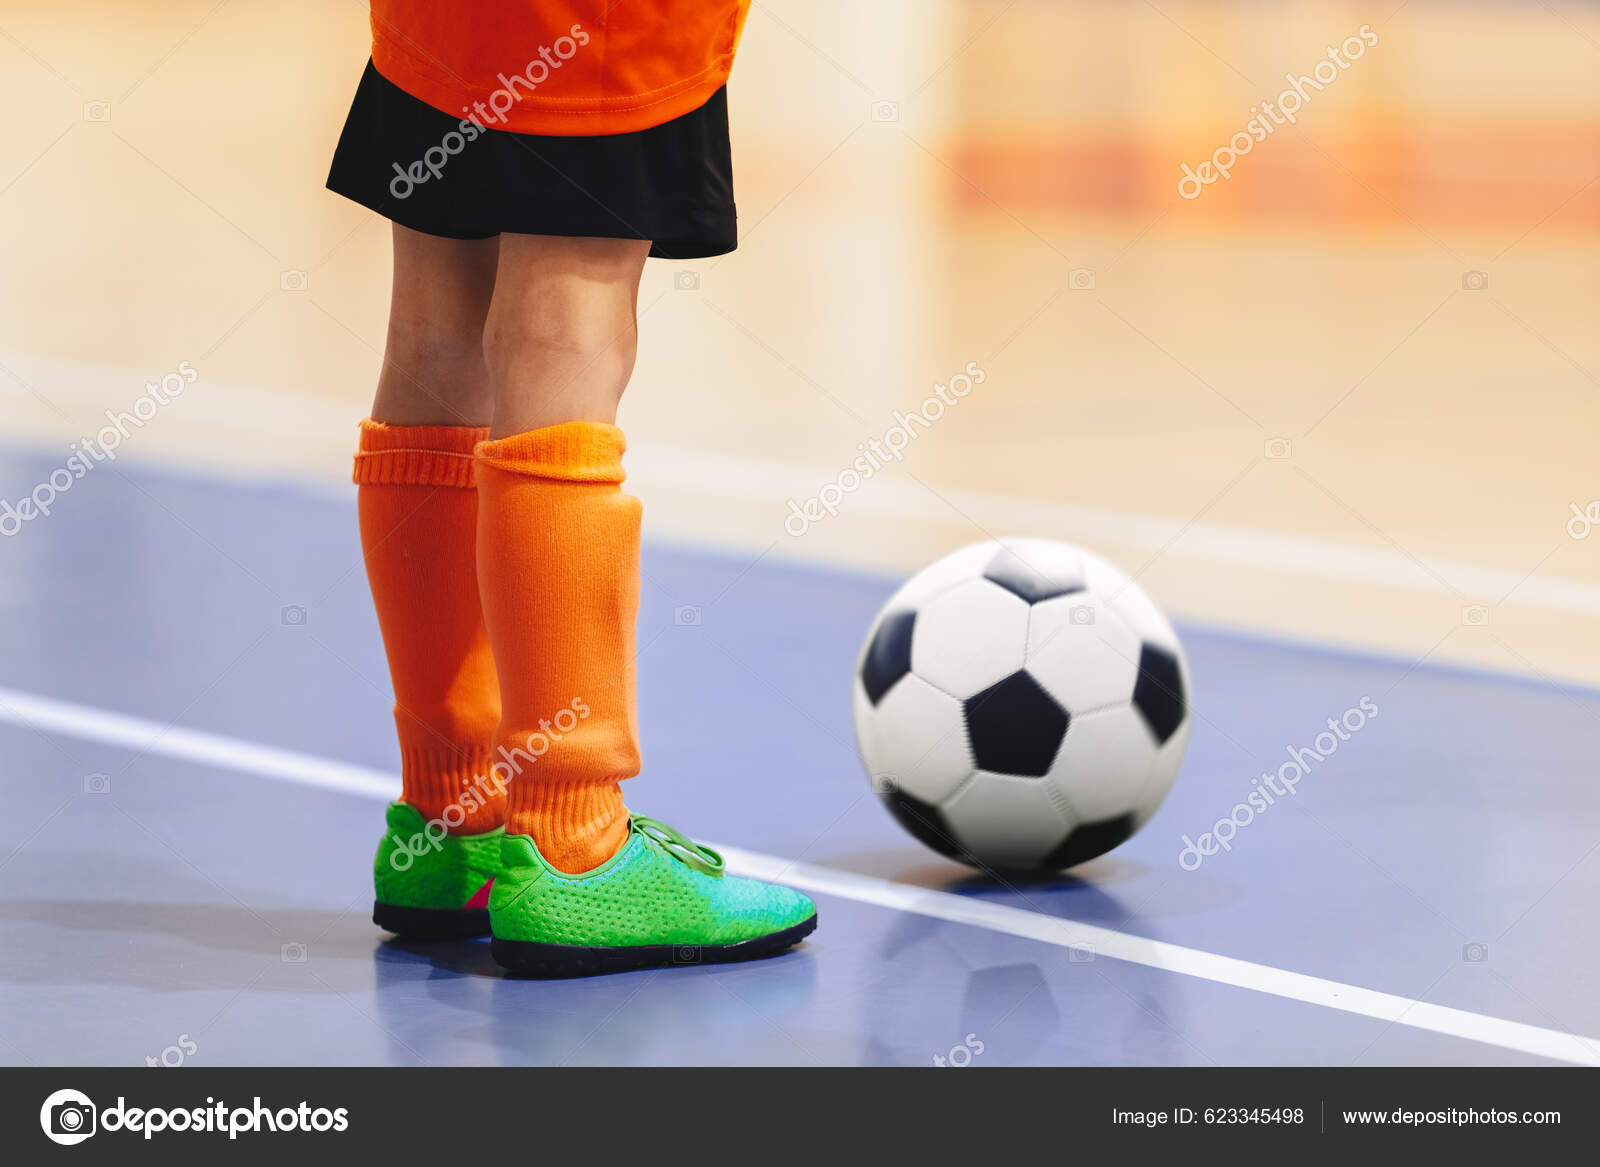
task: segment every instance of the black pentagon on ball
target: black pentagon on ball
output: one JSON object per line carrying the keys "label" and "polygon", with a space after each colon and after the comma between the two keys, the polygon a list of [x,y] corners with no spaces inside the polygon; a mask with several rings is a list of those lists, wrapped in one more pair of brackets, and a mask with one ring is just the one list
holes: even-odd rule
{"label": "black pentagon on ball", "polygon": [[995,773],[1029,777],[1044,777],[1053,762],[1069,727],[1069,714],[1024,669],[964,701],[965,722],[976,768]]}
{"label": "black pentagon on ball", "polygon": [[1165,744],[1182,724],[1187,712],[1187,702],[1178,661],[1174,653],[1146,643],[1142,649],[1132,702],[1152,733],[1158,745]]}
{"label": "black pentagon on ball", "polygon": [[892,815],[907,832],[924,844],[947,857],[960,858],[961,849],[948,822],[939,808],[891,786],[881,793],[882,799]]}
{"label": "black pentagon on ball", "polygon": [[908,610],[889,613],[883,618],[874,634],[861,667],[860,675],[869,701],[875,706],[895,683],[911,670],[911,646],[916,613]]}
{"label": "black pentagon on ball", "polygon": [[1085,862],[1111,850],[1131,837],[1135,829],[1135,816],[1131,812],[1110,819],[1080,824],[1039,862],[1042,870],[1058,871]]}
{"label": "black pentagon on ball", "polygon": [[1086,587],[1079,576],[1054,575],[1039,570],[1008,549],[1001,549],[990,562],[985,570],[983,578],[1011,592],[1030,604],[1081,591]]}

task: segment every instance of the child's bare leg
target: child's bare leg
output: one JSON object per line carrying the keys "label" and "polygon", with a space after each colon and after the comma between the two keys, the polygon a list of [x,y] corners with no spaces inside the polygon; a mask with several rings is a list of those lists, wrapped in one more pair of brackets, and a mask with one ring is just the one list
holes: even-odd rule
{"label": "child's bare leg", "polygon": [[484,335],[485,353],[494,391],[493,437],[499,438],[571,421],[614,423],[619,400],[632,372],[637,349],[636,306],[639,283],[650,242],[595,238],[566,238],[509,234],[501,236],[497,279]]}
{"label": "child's bare leg", "polygon": [[461,241],[426,235],[395,224],[393,228],[394,264],[390,312],[384,360],[372,412],[373,420],[396,426],[485,426],[493,414],[493,395],[484,356],[484,326],[494,291],[499,239]]}

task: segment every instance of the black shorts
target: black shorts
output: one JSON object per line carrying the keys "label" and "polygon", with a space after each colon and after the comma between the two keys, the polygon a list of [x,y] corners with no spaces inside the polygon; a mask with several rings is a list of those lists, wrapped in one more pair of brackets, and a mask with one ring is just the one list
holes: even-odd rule
{"label": "black shorts", "polygon": [[427,234],[458,239],[484,239],[504,232],[652,240],[651,256],[683,260],[732,252],[737,244],[726,92],[720,88],[701,108],[655,127],[630,133],[595,136],[548,136],[515,133],[462,121],[415,98],[384,78],[368,61],[335,153],[326,186],[401,225]]}

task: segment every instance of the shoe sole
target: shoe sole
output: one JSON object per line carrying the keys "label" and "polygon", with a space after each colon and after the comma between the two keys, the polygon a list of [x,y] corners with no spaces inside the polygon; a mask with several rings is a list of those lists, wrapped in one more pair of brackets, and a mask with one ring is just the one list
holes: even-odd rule
{"label": "shoe sole", "polygon": [[417,940],[475,939],[491,933],[488,908],[430,909],[396,906],[377,901],[374,905],[373,922],[382,929],[404,939]]}
{"label": "shoe sole", "polygon": [[803,922],[773,933],[728,945],[658,945],[586,947],[493,938],[490,949],[496,961],[511,972],[529,977],[550,978],[580,977],[667,966],[687,966],[744,961],[776,955],[794,946],[816,929],[818,916],[814,913]]}

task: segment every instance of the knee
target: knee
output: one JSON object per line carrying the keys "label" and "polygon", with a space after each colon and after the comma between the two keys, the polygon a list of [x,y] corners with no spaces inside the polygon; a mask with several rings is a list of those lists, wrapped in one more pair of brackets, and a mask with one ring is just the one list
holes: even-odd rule
{"label": "knee", "polygon": [[438,321],[412,320],[391,317],[373,415],[398,425],[483,425],[492,414],[493,392],[483,353],[481,322],[476,326],[452,327]]}
{"label": "knee", "polygon": [[632,315],[579,310],[559,304],[548,304],[535,313],[491,312],[482,335],[482,349],[488,366],[497,380],[515,380],[519,369],[552,371],[563,370],[592,382],[612,382],[619,396],[632,372],[637,352],[637,330]]}

